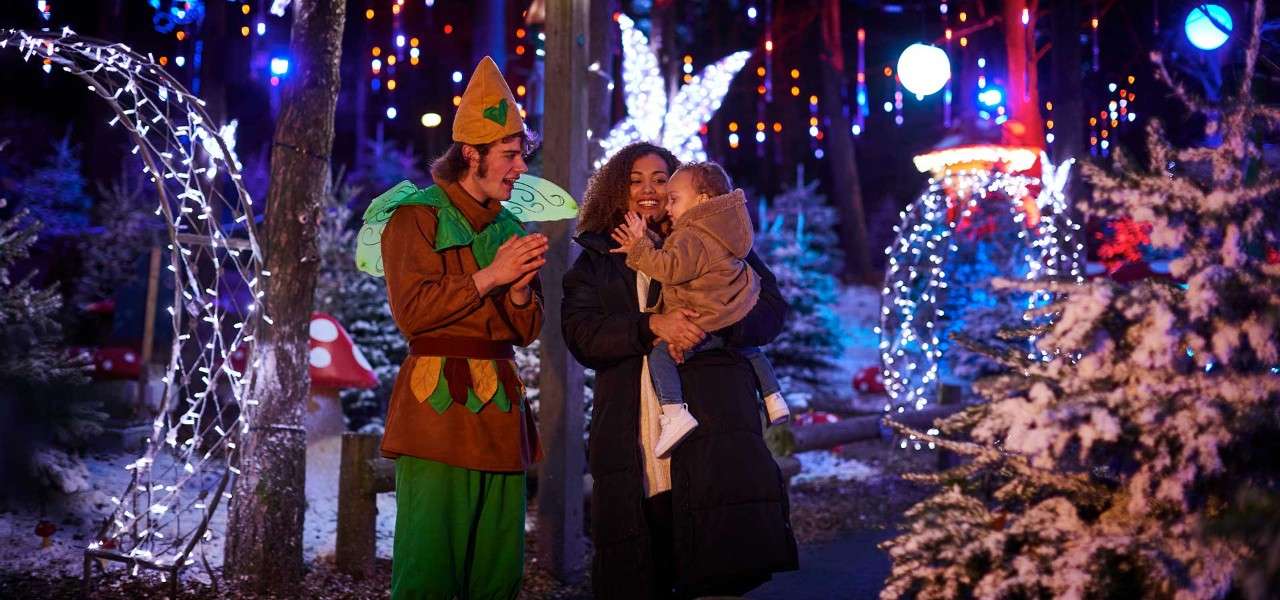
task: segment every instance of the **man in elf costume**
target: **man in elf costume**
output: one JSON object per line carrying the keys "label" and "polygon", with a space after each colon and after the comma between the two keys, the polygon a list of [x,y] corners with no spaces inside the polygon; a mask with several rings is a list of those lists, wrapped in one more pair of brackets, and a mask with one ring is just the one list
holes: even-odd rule
{"label": "man in elf costume", "polygon": [[389,302],[396,324],[409,341],[410,355],[402,365],[390,401],[381,451],[396,462],[396,517],[391,598],[468,599],[511,599],[518,594],[523,571],[526,468],[541,458],[537,435],[513,361],[513,344],[527,345],[537,338],[543,322],[542,303],[535,281],[547,247],[545,235],[526,235],[519,220],[500,204],[511,196],[516,179],[527,171],[528,135],[514,99],[495,63],[486,56],[478,65],[464,92],[453,123],[451,148],[431,165],[435,185],[424,189],[403,181],[375,199],[365,215],[366,227],[381,226],[381,262],[376,269],[385,273]]}

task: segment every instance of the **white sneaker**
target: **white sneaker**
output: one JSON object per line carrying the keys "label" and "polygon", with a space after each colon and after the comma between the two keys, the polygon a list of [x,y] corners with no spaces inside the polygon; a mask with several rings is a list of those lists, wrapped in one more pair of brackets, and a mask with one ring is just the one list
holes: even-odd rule
{"label": "white sneaker", "polygon": [[659,458],[665,458],[675,446],[685,439],[698,425],[697,421],[688,410],[686,405],[680,405],[669,412],[665,406],[660,419],[661,433],[655,446],[655,455]]}
{"label": "white sneaker", "polygon": [[789,409],[780,392],[775,392],[765,397],[764,402],[770,426],[775,426],[789,421],[790,415]]}

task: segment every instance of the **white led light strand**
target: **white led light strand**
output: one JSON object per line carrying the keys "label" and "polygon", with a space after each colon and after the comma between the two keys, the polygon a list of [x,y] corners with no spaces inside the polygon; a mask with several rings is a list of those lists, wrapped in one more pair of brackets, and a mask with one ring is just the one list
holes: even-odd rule
{"label": "white led light strand", "polygon": [[699,74],[694,76],[672,98],[668,99],[663,78],[658,68],[658,61],[644,34],[635,28],[634,23],[629,17],[620,14],[617,18],[622,36],[624,93],[628,116],[614,127],[601,142],[602,154],[595,166],[600,167],[617,151],[635,141],[649,141],[670,149],[681,161],[704,161],[706,156],[699,130],[718,110],[732,80],[745,65],[751,53],[747,51],[736,52],[707,67]]}
{"label": "white led light strand", "polygon": [[[190,555],[197,545],[223,533],[210,528],[210,518],[220,503],[230,498],[230,482],[236,470],[238,435],[247,428],[255,402],[248,395],[255,365],[233,366],[232,354],[253,356],[254,334],[265,316],[257,308],[263,293],[259,246],[254,231],[252,201],[243,184],[234,152],[234,124],[216,130],[201,101],[150,59],[124,45],[83,38],[65,27],[60,33],[0,30],[0,48],[15,48],[28,62],[35,58],[49,73],[51,65],[82,79],[115,112],[108,124],[124,129],[156,193],[157,215],[164,219],[169,235],[168,269],[172,274],[175,292],[167,309],[171,317],[173,342],[163,380],[164,393],[143,455],[124,468],[132,472],[131,482],[119,497],[112,497],[116,509],[97,538],[88,545],[85,556],[122,561],[133,568],[156,568],[175,578],[179,569],[195,561]],[[85,559],[86,570],[98,562]]]}
{"label": "white led light strand", "polygon": [[[884,251],[888,256],[886,283],[882,290],[881,325],[877,330],[885,384],[890,400],[884,411],[906,412],[907,408],[922,409],[937,395],[946,342],[941,336],[948,321],[963,315],[948,315],[947,296],[955,286],[975,286],[984,282],[950,281],[950,262],[965,244],[974,244],[975,235],[957,235],[959,226],[980,211],[1000,210],[999,202],[1007,202],[1008,222],[1002,225],[1017,229],[1017,239],[1024,245],[1018,260],[1020,273],[1005,273],[1000,276],[1038,280],[1068,277],[1078,282],[1083,280],[1081,254],[1084,246],[1076,239],[1080,228],[1071,217],[1064,191],[1072,159],[1055,166],[1041,153],[1042,178],[984,168],[951,170],[944,165],[930,180],[929,189],[902,213],[894,242]],[[1032,292],[1023,307],[1028,310],[1047,304],[1052,298],[1047,290]],[[1049,356],[1029,347],[1028,359],[1048,360]],[[1034,212],[1027,204],[1034,197]]]}

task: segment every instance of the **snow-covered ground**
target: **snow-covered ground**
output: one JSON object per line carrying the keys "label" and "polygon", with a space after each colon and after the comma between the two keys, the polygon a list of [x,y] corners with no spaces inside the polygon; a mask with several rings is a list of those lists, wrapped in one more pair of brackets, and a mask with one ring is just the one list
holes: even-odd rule
{"label": "snow-covered ground", "polygon": [[795,455],[801,464],[801,472],[793,477],[794,482],[799,483],[829,478],[845,481],[853,480],[862,481],[868,480],[880,475],[880,470],[855,459],[844,458],[833,452],[825,449],[799,453]]}
{"label": "snow-covered ground", "polygon": [[884,395],[861,394],[852,389],[851,380],[858,372],[867,367],[880,365],[878,345],[880,336],[874,330],[879,324],[880,290],[869,286],[854,285],[843,287],[836,309],[843,327],[846,348],[838,363],[838,370],[833,375],[833,392],[852,399],[852,408],[860,412],[876,413],[883,409]]}
{"label": "snow-covered ground", "polygon": [[[130,473],[123,467],[138,458],[133,454],[104,454],[91,457],[86,461],[94,489],[69,496],[58,502],[39,506],[32,505],[12,507],[11,511],[0,513],[0,572],[18,572],[48,577],[81,575],[84,549],[96,534],[102,520],[111,514],[110,496],[120,496],[130,482]],[[308,450],[306,491],[307,501],[303,540],[305,560],[326,560],[333,555],[335,546],[341,437],[331,436],[313,443]],[[217,566],[223,563],[227,503],[220,504],[213,518],[211,540],[201,545],[194,555],[197,564],[184,571],[182,576],[205,580],[201,552],[210,565]],[[395,493],[378,495],[377,540],[377,556],[390,558],[395,516]],[[43,519],[52,522],[58,527],[48,548],[41,548],[41,539],[34,534],[37,523]]]}

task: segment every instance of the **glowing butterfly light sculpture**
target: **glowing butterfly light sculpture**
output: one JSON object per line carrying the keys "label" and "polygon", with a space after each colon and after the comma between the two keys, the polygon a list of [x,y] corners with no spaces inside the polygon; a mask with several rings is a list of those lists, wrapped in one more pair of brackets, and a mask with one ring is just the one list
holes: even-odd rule
{"label": "glowing butterfly light sculpture", "polygon": [[[996,146],[969,146],[940,150],[915,158],[920,171],[933,171],[928,190],[902,212],[895,241],[885,251],[889,258],[881,305],[880,348],[885,383],[890,399],[884,411],[922,410],[938,393],[943,379],[967,379],[973,364],[965,364],[964,349],[953,347],[948,335],[954,331],[967,331],[983,318],[1005,325],[1004,317],[1047,304],[1052,299],[1047,291],[1000,295],[987,284],[993,278],[1033,280],[1062,277],[1082,281],[1082,245],[1077,238],[1080,227],[1072,220],[1064,191],[1072,159],[1055,166],[1040,152],[1040,178],[1025,172],[1036,163],[1034,149]],[[1028,358],[1045,360],[1049,357],[1028,347]]]}
{"label": "glowing butterfly light sculpture", "polygon": [[627,117],[615,126],[601,142],[602,155],[595,165],[598,169],[616,151],[635,141],[649,141],[670,149],[682,162],[707,160],[699,130],[718,110],[732,80],[745,65],[751,54],[748,50],[736,52],[708,66],[677,91],[674,97],[668,98],[664,80],[658,68],[658,61],[645,35],[636,28],[631,18],[621,14],[616,18],[621,31],[623,55],[623,78]]}
{"label": "glowing butterfly light sculpture", "polygon": [[232,480],[238,471],[238,436],[249,429],[257,402],[248,393],[258,362],[236,369],[227,358],[239,350],[254,357],[255,333],[271,319],[260,310],[263,272],[254,226],[252,201],[243,184],[232,144],[234,125],[224,129],[211,122],[202,102],[152,60],[123,45],[80,37],[66,27],[60,33],[0,30],[0,49],[11,49],[50,72],[54,67],[82,79],[90,93],[102,99],[114,114],[108,125],[124,130],[155,194],[157,219],[163,219],[169,232],[167,267],[173,278],[173,295],[167,300],[173,339],[162,381],[165,389],[142,455],[124,468],[132,473],[129,487],[113,498],[113,514],[86,550],[85,577],[92,567],[112,561],[124,562],[135,574],[141,569],[153,569],[176,582],[179,570],[195,561],[193,551],[205,551],[202,543],[223,534],[209,522],[221,503],[231,499]]}

